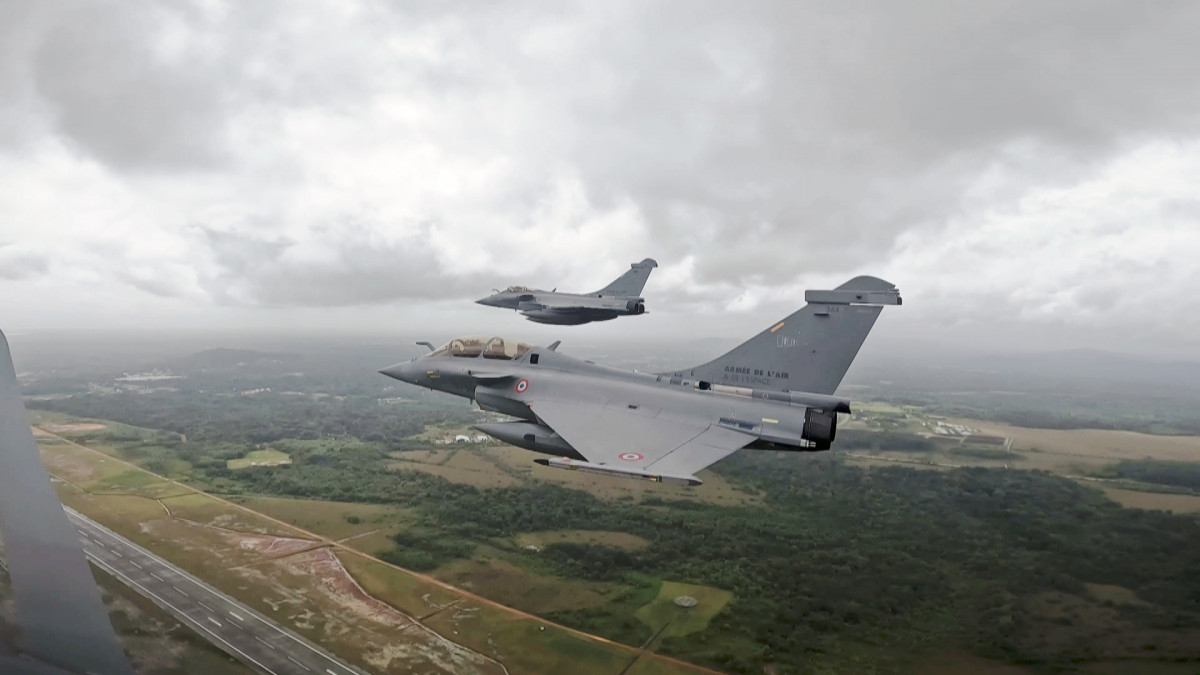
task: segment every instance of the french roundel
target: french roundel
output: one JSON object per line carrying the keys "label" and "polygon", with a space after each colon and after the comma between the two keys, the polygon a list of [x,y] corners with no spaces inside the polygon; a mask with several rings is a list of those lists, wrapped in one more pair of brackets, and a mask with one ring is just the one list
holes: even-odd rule
{"label": "french roundel", "polygon": [[515,386],[515,391],[518,393],[523,393],[527,390],[529,386],[529,382],[525,379],[520,379]]}
{"label": "french roundel", "polygon": [[643,459],[643,455],[633,452],[627,452],[619,455],[619,459],[626,461],[638,461]]}

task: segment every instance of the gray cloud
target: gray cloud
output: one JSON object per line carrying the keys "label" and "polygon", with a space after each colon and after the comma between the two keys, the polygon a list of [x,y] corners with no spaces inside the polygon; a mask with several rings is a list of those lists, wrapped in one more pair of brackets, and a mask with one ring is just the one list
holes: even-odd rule
{"label": "gray cloud", "polygon": [[[91,234],[96,203],[113,205],[102,224],[128,240],[141,228],[160,236],[94,261],[97,274],[157,296],[195,299],[197,291],[223,305],[332,306],[403,300],[470,299],[500,282],[589,286],[595,271],[653,255],[664,265],[650,285],[660,306],[713,312],[742,296],[746,305],[792,303],[801,284],[879,268],[901,277],[940,277],[912,284],[943,314],[1035,322],[1061,302],[1063,322],[1138,307],[1154,286],[1178,282],[1185,269],[1171,258],[1190,244],[1177,233],[1196,210],[1186,196],[1163,208],[1137,206],[1154,195],[1125,194],[1133,210],[1108,219],[1086,194],[1071,202],[1092,224],[1055,239],[1035,236],[1073,221],[1070,210],[1042,212],[1023,203],[1092,181],[1115,161],[1155,142],[1188,143],[1200,136],[1198,4],[1174,0],[1138,5],[1112,0],[936,2],[800,3],[781,0],[738,5],[720,2],[288,4],[202,3],[0,5],[0,93],[14,102],[0,111],[0,145],[30,154],[39,177],[71,176],[53,188],[67,205],[94,180],[100,197],[54,215]],[[1068,253],[1103,235],[1106,242],[1138,241],[1140,234],[1178,237],[1177,248],[1155,248],[1146,269],[1096,266]],[[987,264],[1026,255],[1013,241],[1036,247],[1023,264]],[[60,138],[74,155],[66,158],[44,148]],[[395,237],[393,223],[428,223]],[[14,159],[9,178],[31,173]],[[991,237],[971,238],[984,222]]]}
{"label": "gray cloud", "polygon": [[[699,273],[711,281],[787,280],[806,270],[853,269],[890,251],[895,235],[916,224],[941,219],[960,209],[964,190],[1009,144],[1023,142],[1041,148],[1021,165],[1043,181],[1071,181],[1128,137],[1195,134],[1200,120],[1200,87],[1190,63],[1200,61],[1200,44],[1188,29],[1200,20],[1200,6],[1173,1],[1132,8],[1126,2],[858,3],[769,2],[735,6],[722,3],[635,3],[601,13],[580,5],[566,16],[465,8],[414,11],[405,17],[425,26],[440,26],[450,15],[459,22],[456,58],[428,63],[428,82],[453,81],[487,100],[513,88],[539,104],[536,134],[559,145],[546,151],[576,165],[596,202],[630,195],[654,225],[654,244],[675,254],[696,253]],[[1050,177],[1038,168],[1048,154],[1061,173]],[[463,85],[464,60],[475,66],[476,79]]]}
{"label": "gray cloud", "polygon": [[222,168],[229,159],[229,145],[240,140],[231,126],[247,111],[275,106],[349,108],[368,93],[377,73],[364,46],[383,39],[386,23],[377,26],[363,11],[357,23],[345,24],[336,8],[324,8],[324,15],[302,18],[291,3],[235,3],[229,6],[150,2],[131,12],[115,3],[66,2],[12,11],[26,30],[41,33],[29,49],[28,80],[52,110],[57,130],[82,150],[120,171]]}
{"label": "gray cloud", "polygon": [[17,280],[39,277],[47,273],[50,267],[48,255],[44,251],[31,250],[21,246],[0,243],[0,279]]}
{"label": "gray cloud", "polygon": [[33,55],[32,75],[39,92],[55,110],[58,130],[82,149],[118,169],[133,169],[203,167],[216,163],[224,156],[224,118],[229,101],[221,86],[219,64],[203,64],[203,56],[188,50],[170,57],[155,53],[152,42],[165,39],[167,14],[183,17],[161,6],[151,6],[144,12],[122,12],[110,4],[76,4],[56,15]]}
{"label": "gray cloud", "polygon": [[374,242],[371,232],[352,220],[332,224],[320,239],[301,242],[286,238],[264,238],[249,229],[242,231],[219,231],[207,228],[198,228],[215,262],[215,272],[203,278],[202,287],[212,297],[223,304],[247,304],[271,306],[336,306],[378,303],[396,300],[433,300],[482,294],[488,283],[476,275],[454,275],[439,262],[436,251],[429,247],[427,230],[397,243]]}

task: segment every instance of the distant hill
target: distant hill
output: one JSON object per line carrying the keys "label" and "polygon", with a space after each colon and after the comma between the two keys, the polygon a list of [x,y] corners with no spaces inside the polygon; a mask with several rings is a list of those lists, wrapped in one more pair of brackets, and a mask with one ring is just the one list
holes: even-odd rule
{"label": "distant hill", "polygon": [[1200,392],[1200,362],[1184,361],[1163,361],[1122,353],[1091,349],[1079,349],[1032,353],[988,354],[952,354],[914,349],[899,355],[874,353],[853,367],[847,379],[848,384],[870,384],[884,380],[906,385],[943,391],[996,389],[1000,388],[1018,391],[1043,390],[1050,388],[1077,390],[1088,389],[1175,392]]}
{"label": "distant hill", "polygon": [[220,369],[246,366],[297,362],[302,358],[299,354],[289,353],[276,353],[245,349],[216,348],[201,351],[174,360],[173,365],[194,369]]}
{"label": "distant hill", "polygon": [[1047,379],[1094,381],[1123,384],[1138,384],[1200,391],[1200,363],[1183,361],[1161,361],[1115,352],[1091,349],[1077,349],[1029,354],[981,357],[976,364],[986,369]]}

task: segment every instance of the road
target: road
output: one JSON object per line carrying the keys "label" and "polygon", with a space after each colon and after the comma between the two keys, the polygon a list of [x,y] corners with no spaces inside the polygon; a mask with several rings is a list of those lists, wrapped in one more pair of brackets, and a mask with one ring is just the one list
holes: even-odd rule
{"label": "road", "polygon": [[168,562],[71,509],[66,507],[68,518],[80,533],[83,551],[91,562],[146,597],[231,655],[249,666],[269,675],[365,675],[364,671],[347,665],[310,642]]}

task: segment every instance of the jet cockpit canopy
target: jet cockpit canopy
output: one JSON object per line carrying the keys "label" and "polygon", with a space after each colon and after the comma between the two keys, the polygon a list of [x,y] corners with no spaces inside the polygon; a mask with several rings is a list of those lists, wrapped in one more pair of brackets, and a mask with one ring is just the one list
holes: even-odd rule
{"label": "jet cockpit canopy", "polygon": [[505,292],[514,293],[527,293],[532,292],[532,289],[526,286],[512,285],[507,288]]}
{"label": "jet cockpit canopy", "polygon": [[451,356],[458,357],[480,357],[491,359],[513,360],[519,358],[531,349],[533,345],[502,337],[471,336],[454,339],[431,353],[429,357]]}

